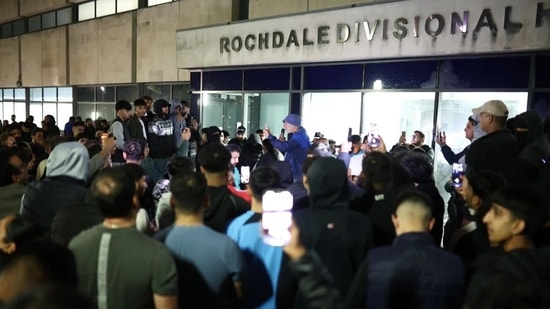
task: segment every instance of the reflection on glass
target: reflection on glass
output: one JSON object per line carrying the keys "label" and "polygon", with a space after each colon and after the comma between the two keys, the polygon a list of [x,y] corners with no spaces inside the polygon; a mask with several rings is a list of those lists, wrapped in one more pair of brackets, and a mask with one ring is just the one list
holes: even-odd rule
{"label": "reflection on glass", "polygon": [[77,114],[80,116],[85,120],[87,118],[91,118],[92,120],[96,120],[97,117],[95,113],[95,105],[93,104],[79,104],[78,103],[77,108],[78,109]]}
{"label": "reflection on glass", "polygon": [[145,95],[149,96],[155,101],[162,98],[168,101],[172,100],[171,99],[170,94],[170,85],[164,84],[153,84],[151,85],[146,85],[145,91]]}
{"label": "reflection on glass", "polygon": [[402,131],[406,131],[406,142],[410,143],[413,131],[418,130],[425,134],[425,144],[431,145],[432,139],[433,116],[434,108],[435,93],[431,92],[369,92],[364,94],[362,127],[363,129],[362,136],[366,135],[371,124],[377,124],[378,129],[382,138],[389,149],[398,142]]}
{"label": "reflection on glass", "polygon": [[60,119],[59,123],[66,123],[73,114],[73,107],[71,103],[58,103],[57,109],[58,108],[57,114],[57,118],[55,119]]}
{"label": "reflection on glass", "polygon": [[117,13],[119,13],[136,9],[138,8],[138,0],[117,0]]}
{"label": "reflection on glass", "polygon": [[[353,134],[359,134],[361,114],[361,92],[342,92],[340,93],[306,93],[303,98],[302,105],[302,125],[306,130],[312,140],[315,132],[320,132],[327,138],[335,140],[338,144],[347,139],[348,129],[351,126]],[[278,126],[283,125],[279,121]]]}
{"label": "reflection on glass", "polygon": [[116,94],[117,100],[125,100],[129,102],[133,102],[137,98],[138,94],[138,91],[137,86],[130,85],[132,86],[117,86],[116,90]]}
{"label": "reflection on glass", "polygon": [[34,117],[35,121],[35,123],[40,124],[40,122],[43,118],[42,107],[42,102],[30,102],[29,109],[29,115],[31,115]]}
{"label": "reflection on glass", "polygon": [[202,122],[204,127],[214,126],[221,127],[229,132],[233,137],[236,132],[236,128],[240,125],[243,125],[243,98],[242,94],[226,93],[209,93],[204,95],[203,103]]}
{"label": "reflection on glass", "polygon": [[95,88],[93,87],[78,87],[78,101],[81,102],[94,102],[95,100],[94,91],[95,93]]}
{"label": "reflection on glass", "polygon": [[25,100],[25,89],[21,88],[16,88],[15,91],[15,100]]}
{"label": "reflection on glass", "polygon": [[99,102],[115,102],[115,87],[113,86],[99,86],[101,87],[96,87],[96,101]]}
{"label": "reflection on glass", "polygon": [[44,101],[55,102],[57,101],[57,93],[56,88],[44,88],[43,97],[43,99]]}
{"label": "reflection on glass", "polygon": [[56,12],[57,16],[57,23],[58,27],[60,25],[70,24],[72,21],[72,9],[70,6],[69,8],[63,9],[61,9]]}
{"label": "reflection on glass", "polygon": [[99,17],[107,15],[114,14],[115,12],[115,0],[96,0],[96,17]]}
{"label": "reflection on glass", "polygon": [[16,118],[18,121],[25,121],[26,119],[26,110],[25,103],[23,102],[15,102],[14,111],[15,116],[16,114]]}
{"label": "reflection on glass", "polygon": [[59,87],[58,90],[58,101],[61,102],[72,102],[73,100],[73,88],[71,87]]}
{"label": "reflection on glass", "polygon": [[114,104],[98,104],[96,105],[97,111],[97,118],[101,118],[100,117],[109,121],[111,121],[116,118],[115,117],[115,111]]}
{"label": "reflection on glass", "polygon": [[68,121],[68,117],[67,119],[60,119],[57,115],[57,104],[55,103],[43,103],[43,115],[53,115],[56,120],[56,124],[61,127],[64,124]]}
{"label": "reflection on glass", "polygon": [[42,14],[42,29],[46,29],[48,28],[55,27],[56,23],[56,19],[55,10],[54,12],[50,12]]}
{"label": "reflection on glass", "polygon": [[3,102],[3,114],[5,119],[10,120],[11,115],[14,114],[14,109],[13,102]]}
{"label": "reflection on glass", "polygon": [[81,21],[91,19],[95,17],[95,1],[91,1],[91,2],[84,3],[79,5],[78,8],[78,20]]}
{"label": "reflection on glass", "polygon": [[189,97],[189,93],[190,87],[189,83],[184,83],[186,84],[176,84],[172,85],[172,99],[175,100],[182,101],[180,100],[185,100],[189,102],[190,98]]}
{"label": "reflection on glass", "polygon": [[282,121],[289,111],[289,95],[286,93],[251,93],[245,94],[245,102],[244,119],[244,125],[247,129],[248,135],[252,134],[259,129],[264,129],[266,125],[276,136],[282,126]]}
{"label": "reflection on glass", "polygon": [[13,100],[14,98],[14,96],[13,89],[3,89],[3,99],[6,100],[6,99]]}
{"label": "reflection on glass", "polygon": [[33,101],[42,101],[42,88],[30,88],[30,100]]}

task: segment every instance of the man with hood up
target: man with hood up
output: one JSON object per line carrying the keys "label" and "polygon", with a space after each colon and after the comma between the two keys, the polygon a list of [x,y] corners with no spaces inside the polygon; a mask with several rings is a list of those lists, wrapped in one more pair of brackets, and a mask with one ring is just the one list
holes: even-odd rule
{"label": "man with hood up", "polygon": [[519,159],[529,163],[530,167],[529,168],[532,176],[542,176],[549,159],[550,153],[549,143],[544,135],[543,128],[543,123],[537,111],[531,110],[515,116],[515,135],[519,145],[520,149]]}
{"label": "man with hood up", "polygon": [[88,152],[85,146],[78,142],[65,142],[56,146],[48,158],[46,169],[46,178],[38,182],[32,183],[23,197],[21,209],[21,213],[32,217],[40,226],[44,232],[49,232],[54,217],[59,209],[69,207],[84,200],[87,190],[85,183],[88,174],[89,162],[89,157]]}
{"label": "man with hood up", "polygon": [[361,263],[371,246],[371,234],[370,225],[367,218],[348,208],[348,197],[349,193],[347,171],[345,164],[341,160],[330,157],[321,157],[314,161],[308,170],[307,175],[304,179],[304,185],[309,194],[310,207],[296,212],[294,218],[300,230],[301,239],[306,248],[311,249],[318,253],[323,263],[328,269],[340,294],[344,298],[351,282]]}
{"label": "man with hood up", "polygon": [[155,183],[166,174],[168,170],[168,165],[172,156],[174,155],[176,150],[174,134],[174,127],[172,122],[169,117],[170,105],[165,99],[160,99],[154,102],[153,107],[155,114],[151,121],[149,121],[148,126],[147,137],[150,149],[149,156],[151,159],[150,166],[146,167],[147,172]]}

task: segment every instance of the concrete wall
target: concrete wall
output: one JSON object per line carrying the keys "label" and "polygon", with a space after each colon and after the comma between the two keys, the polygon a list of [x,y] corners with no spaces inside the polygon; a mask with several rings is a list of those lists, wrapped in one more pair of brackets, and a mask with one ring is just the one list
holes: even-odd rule
{"label": "concrete wall", "polygon": [[15,87],[17,80],[19,76],[19,38],[17,37],[0,40],[0,85],[4,85],[6,87]]}
{"label": "concrete wall", "polygon": [[40,31],[35,33],[31,33],[21,36],[21,58],[22,78],[23,86],[28,87],[39,86],[46,85],[42,83],[42,39]]}
{"label": "concrete wall", "polygon": [[132,73],[132,31],[133,27],[132,18],[134,11],[126,13],[105,17],[98,20],[97,33],[98,43],[97,56],[98,62],[97,66],[98,78],[98,83],[128,83],[133,82]]}
{"label": "concrete wall", "polygon": [[309,10],[314,10],[331,8],[340,7],[350,6],[354,4],[362,4],[376,1],[374,0],[309,0]]}
{"label": "concrete wall", "polygon": [[18,18],[18,0],[1,0],[0,3],[0,23],[9,22],[7,21],[13,20]]}
{"label": "concrete wall", "polygon": [[98,80],[98,35],[97,30],[98,20],[92,20],[71,25],[69,25],[69,52],[70,84],[76,85],[91,84],[97,84]]}
{"label": "concrete wall", "polygon": [[20,16],[30,16],[67,6],[67,0],[39,0],[41,1],[33,0],[19,0],[20,4]]}
{"label": "concrete wall", "polygon": [[54,29],[42,31],[41,33],[42,45],[42,83],[45,85],[49,85],[60,86],[68,84],[67,67],[68,63],[67,54],[67,27],[60,27]]}
{"label": "concrete wall", "polygon": [[375,0],[280,0],[276,1],[268,0],[249,0],[249,19],[259,18],[297,13],[330,8],[339,8],[356,4],[363,4],[377,1]]}

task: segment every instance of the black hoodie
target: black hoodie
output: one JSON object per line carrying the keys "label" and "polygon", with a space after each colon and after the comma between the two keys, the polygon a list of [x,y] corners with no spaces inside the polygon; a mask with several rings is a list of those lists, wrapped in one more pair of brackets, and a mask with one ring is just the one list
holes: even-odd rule
{"label": "black hoodie", "polygon": [[176,149],[175,140],[173,136],[174,132],[174,128],[172,122],[169,118],[169,116],[162,113],[162,108],[170,105],[165,99],[160,99],[154,102],[153,107],[155,114],[151,121],[148,124],[148,132],[147,130],[149,149],[150,147],[149,157],[154,158],[168,158],[175,154]]}
{"label": "black hoodie", "polygon": [[346,292],[354,276],[371,245],[371,234],[369,222],[366,217],[348,208],[349,198],[349,192],[347,174],[347,170],[343,161],[330,157],[316,159],[308,171],[307,178],[310,190],[310,207],[296,212],[294,218],[300,230],[301,240],[306,247],[316,251],[334,279],[335,285],[340,292],[342,297],[346,297]]}

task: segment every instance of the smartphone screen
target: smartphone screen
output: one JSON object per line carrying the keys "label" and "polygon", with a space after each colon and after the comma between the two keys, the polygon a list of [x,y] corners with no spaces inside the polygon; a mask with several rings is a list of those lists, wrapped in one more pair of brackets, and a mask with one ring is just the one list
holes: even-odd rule
{"label": "smartphone screen", "polygon": [[350,142],[352,141],[352,128],[348,128],[348,132],[347,141]]}
{"label": "smartphone screen", "polygon": [[288,191],[279,191],[267,190],[262,197],[262,202],[263,210],[261,226],[262,226],[262,238],[264,243],[271,246],[283,246],[288,244],[291,238],[290,229],[292,222],[292,217],[293,195]]}
{"label": "smartphone screen", "polygon": [[463,164],[459,163],[453,163],[452,170],[452,180],[453,186],[458,188],[461,187],[462,187],[462,181],[461,176],[465,175],[464,174],[463,168]]}
{"label": "smartphone screen", "polygon": [[402,137],[406,137],[406,131],[402,131],[401,134]]}
{"label": "smartphone screen", "polygon": [[285,130],[283,127],[280,132],[281,135],[284,135],[285,131]]}
{"label": "smartphone screen", "polygon": [[246,184],[250,183],[249,182],[250,174],[250,167],[248,166],[241,166],[241,183]]}

